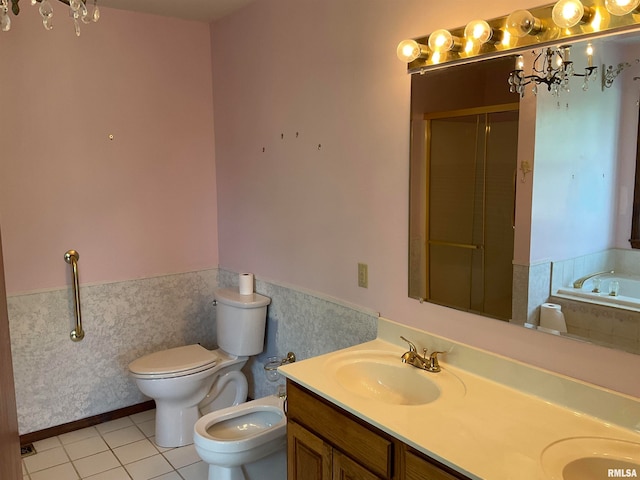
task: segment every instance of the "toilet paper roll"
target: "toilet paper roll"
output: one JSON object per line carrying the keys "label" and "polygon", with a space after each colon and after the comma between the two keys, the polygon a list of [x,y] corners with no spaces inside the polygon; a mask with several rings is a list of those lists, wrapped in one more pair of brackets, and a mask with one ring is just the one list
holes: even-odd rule
{"label": "toilet paper roll", "polygon": [[249,295],[254,293],[254,275],[250,273],[241,273],[239,276],[239,293],[242,295]]}
{"label": "toilet paper roll", "polygon": [[543,303],[540,308],[540,317],[539,326],[546,329],[549,329],[564,333],[567,332],[566,322],[560,305],[551,303]]}

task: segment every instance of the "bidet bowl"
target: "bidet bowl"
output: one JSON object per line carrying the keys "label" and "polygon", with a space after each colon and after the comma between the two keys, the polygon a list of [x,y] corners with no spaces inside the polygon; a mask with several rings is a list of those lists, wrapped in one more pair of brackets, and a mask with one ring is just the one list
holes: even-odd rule
{"label": "bidet bowl", "polygon": [[549,476],[550,480],[594,480],[612,477],[627,477],[640,475],[640,443],[604,437],[573,437],[560,440],[551,444],[542,452],[541,461],[544,472]]}
{"label": "bidet bowl", "polygon": [[350,393],[366,399],[390,405],[403,405],[407,406],[428,404],[447,397],[462,397],[466,393],[464,385],[460,379],[445,369],[438,373],[431,373],[401,362],[401,356],[395,353],[371,350],[351,352],[336,356],[327,362],[327,371],[331,376],[338,386]]}

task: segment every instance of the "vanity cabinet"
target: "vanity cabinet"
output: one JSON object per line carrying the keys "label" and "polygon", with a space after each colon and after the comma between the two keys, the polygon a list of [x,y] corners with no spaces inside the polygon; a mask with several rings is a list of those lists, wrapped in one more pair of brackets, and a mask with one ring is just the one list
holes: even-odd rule
{"label": "vanity cabinet", "polygon": [[468,480],[468,478],[449,469],[387,434],[289,380],[287,384],[287,418],[288,480]]}

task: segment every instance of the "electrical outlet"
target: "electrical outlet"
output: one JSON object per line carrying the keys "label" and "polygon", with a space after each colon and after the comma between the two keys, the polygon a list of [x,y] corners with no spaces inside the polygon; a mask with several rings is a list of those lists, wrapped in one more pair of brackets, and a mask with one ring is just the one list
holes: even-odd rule
{"label": "electrical outlet", "polygon": [[358,285],[359,287],[368,288],[368,265],[363,263],[358,263]]}

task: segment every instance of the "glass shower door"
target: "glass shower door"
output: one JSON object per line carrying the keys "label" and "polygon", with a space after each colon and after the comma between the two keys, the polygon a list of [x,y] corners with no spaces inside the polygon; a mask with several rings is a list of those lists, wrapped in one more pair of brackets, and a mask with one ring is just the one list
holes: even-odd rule
{"label": "glass shower door", "polygon": [[442,114],[427,119],[427,184],[426,297],[428,301],[508,320],[511,316],[514,200],[514,183],[516,167],[518,111],[475,110]]}

